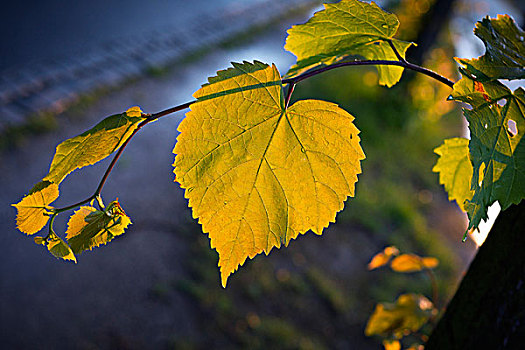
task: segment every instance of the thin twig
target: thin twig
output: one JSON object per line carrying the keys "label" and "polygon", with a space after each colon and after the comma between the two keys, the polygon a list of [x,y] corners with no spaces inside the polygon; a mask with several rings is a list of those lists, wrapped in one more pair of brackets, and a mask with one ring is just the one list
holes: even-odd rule
{"label": "thin twig", "polygon": [[394,45],[391,39],[387,40],[387,41],[395,54],[399,61],[407,63],[407,62],[400,54]]}
{"label": "thin twig", "polygon": [[[304,73],[295,77],[282,80],[282,84],[289,84],[285,101],[285,108],[287,108],[291,98],[295,85],[304,80],[333,69],[348,66],[359,66],[382,65],[398,66],[413,70],[431,77],[452,88],[454,84],[454,82],[439,74],[426,68],[410,63],[403,59],[390,40],[388,41],[399,61],[385,60],[359,60],[339,62],[313,70]],[[94,194],[87,198],[74,204],[61,208],[54,209],[54,213],[58,213],[75,208],[92,200],[99,196],[108,178],[114,167],[127,145],[138,132],[141,128],[151,122],[160,118],[190,107],[197,100],[193,100],[161,111],[153,114],[147,115],[145,120],[141,122],[138,126],[120,147],[105,172]]]}
{"label": "thin twig", "polygon": [[439,291],[437,281],[434,274],[431,269],[425,268],[424,270],[427,275],[429,278],[431,283],[432,293],[432,304],[433,302],[435,308],[439,309],[440,300],[439,299]]}
{"label": "thin twig", "polygon": [[289,105],[291,98],[293,92],[295,87],[295,82],[294,84],[293,82],[289,84],[286,97],[285,100],[285,109],[287,109]]}
{"label": "thin twig", "polygon": [[154,120],[158,119],[162,117],[176,112],[184,109],[189,108],[190,105],[196,102],[197,101],[191,101],[180,105],[152,114],[147,117],[147,120],[150,122]]}
{"label": "thin twig", "polygon": [[345,61],[332,64],[333,65],[326,66],[307,72],[295,77],[282,80],[282,84],[291,83],[298,83],[301,81],[330,70],[347,66],[358,66],[381,65],[399,66],[419,72],[439,81],[444,84],[452,88],[454,84],[454,82],[439,74],[426,68],[404,61],[382,60],[366,60],[364,61],[358,60],[352,61]]}

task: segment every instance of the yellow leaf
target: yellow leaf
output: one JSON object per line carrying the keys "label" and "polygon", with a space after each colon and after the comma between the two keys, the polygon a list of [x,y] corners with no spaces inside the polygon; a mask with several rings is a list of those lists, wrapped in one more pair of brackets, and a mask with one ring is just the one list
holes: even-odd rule
{"label": "yellow leaf", "polygon": [[469,140],[464,138],[453,138],[445,140],[443,144],[433,151],[441,157],[431,171],[439,173],[439,183],[444,186],[450,201],[455,200],[462,211],[466,212],[464,204],[466,200],[471,200],[473,196],[474,192],[471,188],[471,181],[473,173],[473,167],[469,155],[469,147],[468,149]]}
{"label": "yellow leaf", "polygon": [[52,233],[47,237],[45,243],[48,249],[55,257],[66,260],[70,260],[76,263],[77,261],[75,256],[73,252],[69,246],[58,236],[54,232],[50,232]]}
{"label": "yellow leaf", "polygon": [[437,266],[439,261],[435,258],[431,257],[426,257],[422,258],[414,254],[403,254],[398,256],[392,260],[391,265],[392,270],[398,272],[407,273],[420,271],[426,268],[433,268]]}
{"label": "yellow leaf", "polygon": [[[407,332],[415,332],[421,328],[427,321],[434,311],[432,304],[427,298],[422,295],[414,294],[404,294],[399,296],[395,304],[389,303],[381,303],[377,304],[375,309],[368,321],[365,330],[365,335],[369,336],[373,335],[392,336],[396,338],[401,338]],[[428,309],[427,305],[432,305]],[[421,305],[425,306],[423,309]]]}
{"label": "yellow leaf", "polygon": [[93,207],[83,206],[72,215],[68,223],[68,228],[66,232],[66,238],[72,249],[75,254],[79,254],[85,250],[92,250],[93,248],[109,242],[115,237],[124,233],[125,229],[131,224],[131,221],[120,206],[117,200],[108,205],[104,211],[100,211]]}
{"label": "yellow leaf", "polygon": [[385,349],[386,350],[400,350],[401,348],[401,343],[397,340],[383,340],[383,342],[382,343]]}
{"label": "yellow leaf", "polygon": [[378,268],[387,264],[394,255],[398,255],[399,254],[399,250],[395,247],[393,246],[389,246],[391,247],[386,247],[383,251],[375,255],[371,260],[368,265],[368,270],[372,270]]}
{"label": "yellow leaf", "polygon": [[422,263],[425,268],[430,269],[437,267],[439,263],[439,261],[437,258],[431,257],[423,257],[422,259]]}
{"label": "yellow leaf", "polygon": [[110,116],[103,120],[91,129],[77,136],[67,140],[58,145],[50,167],[49,173],[44,179],[58,184],[70,173],[75,170],[95,163],[105,158],[118,149],[127,139],[137,127],[139,123],[146,118],[141,117],[142,113],[139,107],[131,107],[127,112]]}
{"label": "yellow leaf", "polygon": [[97,212],[97,208],[90,206],[82,206],[76,211],[74,213],[70,218],[68,222],[68,228],[66,232],[66,239],[68,240],[73,237],[79,234],[82,230],[87,224],[85,219],[88,215],[92,213]]}
{"label": "yellow leaf", "polygon": [[48,205],[59,197],[58,185],[48,181],[41,181],[34,186],[27,196],[25,196],[19,203],[11,205],[17,209],[17,228],[22,232],[29,234],[34,234],[41,230],[46,224],[49,218],[49,210],[53,208]]}
{"label": "yellow leaf", "polygon": [[174,162],[176,179],[184,189],[195,218],[199,219],[205,233],[209,233],[212,248],[218,250],[222,284],[226,285],[227,279],[245,260],[263,252],[269,254],[273,246],[277,248],[309,230],[319,234],[332,222],[348,196],[354,196],[354,185],[361,170],[360,161],[365,157],[359,143],[358,130],[353,124],[353,117],[333,103],[312,100],[300,101],[285,110],[280,75],[276,68],[259,62],[251,63],[245,62],[220,73],[193,95],[199,100],[190,106],[191,110],[179,126],[180,133],[174,151],[176,157]]}

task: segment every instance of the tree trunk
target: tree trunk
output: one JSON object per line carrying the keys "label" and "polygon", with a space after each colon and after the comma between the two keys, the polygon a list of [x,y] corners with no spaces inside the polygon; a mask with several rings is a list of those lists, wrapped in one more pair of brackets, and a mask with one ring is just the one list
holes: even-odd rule
{"label": "tree trunk", "polygon": [[425,350],[440,349],[525,349],[525,200],[520,205],[515,205],[500,213],[484,244],[480,248],[476,256],[472,262],[457,291],[427,342]]}
{"label": "tree trunk", "polygon": [[449,20],[453,14],[453,6],[456,0],[436,0],[432,7],[421,19],[421,27],[414,40],[417,44],[417,46],[410,49],[407,53],[407,60],[412,63],[419,65],[423,64],[425,54],[434,46],[438,37],[443,27],[447,25]]}

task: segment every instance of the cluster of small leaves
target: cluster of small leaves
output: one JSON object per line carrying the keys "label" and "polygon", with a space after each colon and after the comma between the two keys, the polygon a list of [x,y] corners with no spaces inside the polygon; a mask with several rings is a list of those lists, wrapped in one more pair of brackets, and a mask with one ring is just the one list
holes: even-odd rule
{"label": "cluster of small leaves", "polygon": [[484,55],[476,59],[456,59],[464,67],[459,69],[463,78],[455,84],[451,99],[469,104],[462,110],[469,124],[470,139],[457,138],[446,140],[435,151],[440,157],[433,171],[439,173],[440,183],[445,185],[450,200],[455,200],[462,210],[466,211],[470,220],[468,229],[476,229],[482,220],[486,220],[488,207],[497,201],[503,210],[525,198],[525,141],[521,141],[525,128],[525,91],[521,86],[513,92],[499,80],[525,79],[525,32],[519,28],[508,15],[500,15],[494,19],[485,18],[477,23],[474,33],[485,43],[486,51]]}
{"label": "cluster of small leaves", "polygon": [[[420,294],[410,293],[400,295],[395,303],[381,303],[377,304],[373,313],[370,317],[366,326],[365,333],[368,336],[378,335],[383,338],[383,344],[386,349],[401,349],[401,339],[418,333],[424,325],[428,323],[438,312],[434,305],[435,301],[428,298]],[[368,270],[373,270],[389,264],[393,271],[401,273],[411,273],[424,271],[431,275],[431,270],[439,265],[439,261],[433,257],[421,257],[415,254],[401,254],[396,247],[390,246],[385,249],[374,256],[368,265]],[[421,343],[414,343],[407,349],[418,349]],[[426,336],[421,334],[419,338],[425,342]]]}
{"label": "cluster of small leaves", "polygon": [[59,185],[70,172],[94,164],[104,159],[121,147],[133,132],[144,119],[142,112],[138,107],[132,107],[123,113],[110,116],[103,120],[91,129],[58,145],[48,173],[41,182],[37,183],[19,203],[13,205],[17,210],[17,228],[30,236],[42,230],[51,218],[48,233],[45,237],[35,236],[35,243],[44,245],[55,257],[76,262],[75,254],[79,254],[83,251],[107,243],[115,236],[122,234],[130,221],[120,206],[118,201],[114,201],[105,208],[99,196],[100,211],[92,206],[81,207],[69,220],[66,242],[55,233],[52,224],[55,216],[64,211],[49,205],[59,197]]}

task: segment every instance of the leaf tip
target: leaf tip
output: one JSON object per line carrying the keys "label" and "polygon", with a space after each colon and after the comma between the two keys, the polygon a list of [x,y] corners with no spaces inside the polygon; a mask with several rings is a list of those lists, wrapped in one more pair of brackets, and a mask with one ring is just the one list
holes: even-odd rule
{"label": "leaf tip", "polygon": [[141,117],[143,113],[139,106],[132,106],[134,107],[130,107],[126,112],[127,116],[130,117]]}

